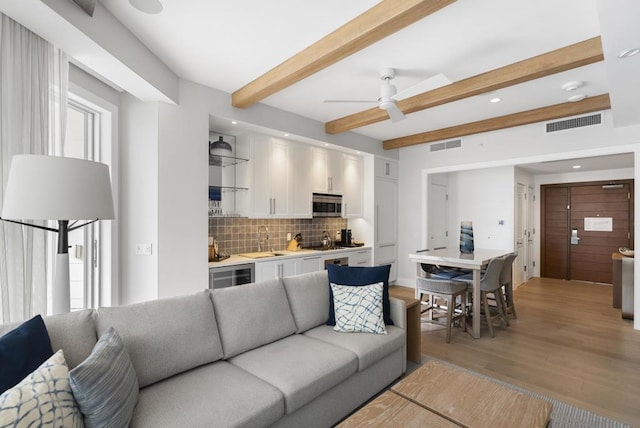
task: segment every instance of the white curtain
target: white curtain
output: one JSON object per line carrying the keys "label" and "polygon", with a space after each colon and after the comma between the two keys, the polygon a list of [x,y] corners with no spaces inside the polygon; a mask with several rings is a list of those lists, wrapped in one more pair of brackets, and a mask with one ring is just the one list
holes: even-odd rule
{"label": "white curtain", "polygon": [[[68,61],[65,55],[49,43],[0,12],[0,209],[3,201],[5,187],[12,156],[18,154],[62,154],[54,152],[54,147],[62,147],[66,125],[66,114],[68,79]],[[47,314],[47,264],[46,249],[47,239],[56,239],[49,232],[0,221],[0,322],[4,323],[25,320],[34,314]]]}

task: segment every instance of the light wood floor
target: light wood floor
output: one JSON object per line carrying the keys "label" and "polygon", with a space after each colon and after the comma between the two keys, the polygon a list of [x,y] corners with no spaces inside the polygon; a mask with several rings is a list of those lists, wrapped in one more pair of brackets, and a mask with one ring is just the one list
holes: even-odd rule
{"label": "light wood floor", "polygon": [[[633,330],[633,321],[621,320],[620,311],[611,307],[612,287],[604,285],[549,279],[535,278],[517,288],[515,296],[518,317],[508,328],[496,327],[496,338],[490,338],[486,325],[482,326],[482,337],[476,340],[458,328],[453,328],[451,344],[446,344],[444,328],[422,323],[422,354],[448,361],[452,363],[546,395],[625,423],[640,427],[640,331]],[[414,289],[396,286],[391,288],[391,295],[413,297]]]}

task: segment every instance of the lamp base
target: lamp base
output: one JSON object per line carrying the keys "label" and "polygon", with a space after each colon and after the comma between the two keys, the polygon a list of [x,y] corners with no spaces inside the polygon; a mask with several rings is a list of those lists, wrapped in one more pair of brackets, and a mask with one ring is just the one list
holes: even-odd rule
{"label": "lamp base", "polygon": [[55,277],[53,287],[53,314],[70,313],[70,285],[69,262],[69,253],[58,253],[56,256],[56,264]]}

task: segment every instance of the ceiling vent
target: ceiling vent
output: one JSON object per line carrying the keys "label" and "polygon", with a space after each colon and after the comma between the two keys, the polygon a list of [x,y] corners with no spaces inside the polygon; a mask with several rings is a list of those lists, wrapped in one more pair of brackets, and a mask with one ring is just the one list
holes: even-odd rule
{"label": "ceiling vent", "polygon": [[430,151],[432,152],[439,151],[456,148],[460,148],[462,145],[462,140],[460,139],[455,139],[457,140],[452,140],[450,141],[431,144],[430,145]]}
{"label": "ceiling vent", "polygon": [[602,113],[599,113],[591,115],[583,116],[554,122],[550,122],[546,124],[546,132],[549,133],[569,129],[602,124]]}

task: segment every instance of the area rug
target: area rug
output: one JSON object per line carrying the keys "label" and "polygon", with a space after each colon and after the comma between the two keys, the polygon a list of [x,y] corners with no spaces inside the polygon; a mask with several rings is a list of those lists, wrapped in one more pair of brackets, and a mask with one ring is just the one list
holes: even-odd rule
{"label": "area rug", "polygon": [[[491,377],[458,366],[445,361],[423,355],[422,359],[422,363],[433,360],[438,362],[472,374],[520,392],[551,403],[553,407],[548,428],[634,428],[633,426],[622,423],[549,397]],[[407,374],[411,371],[417,369],[420,365],[413,363],[407,364]]]}

